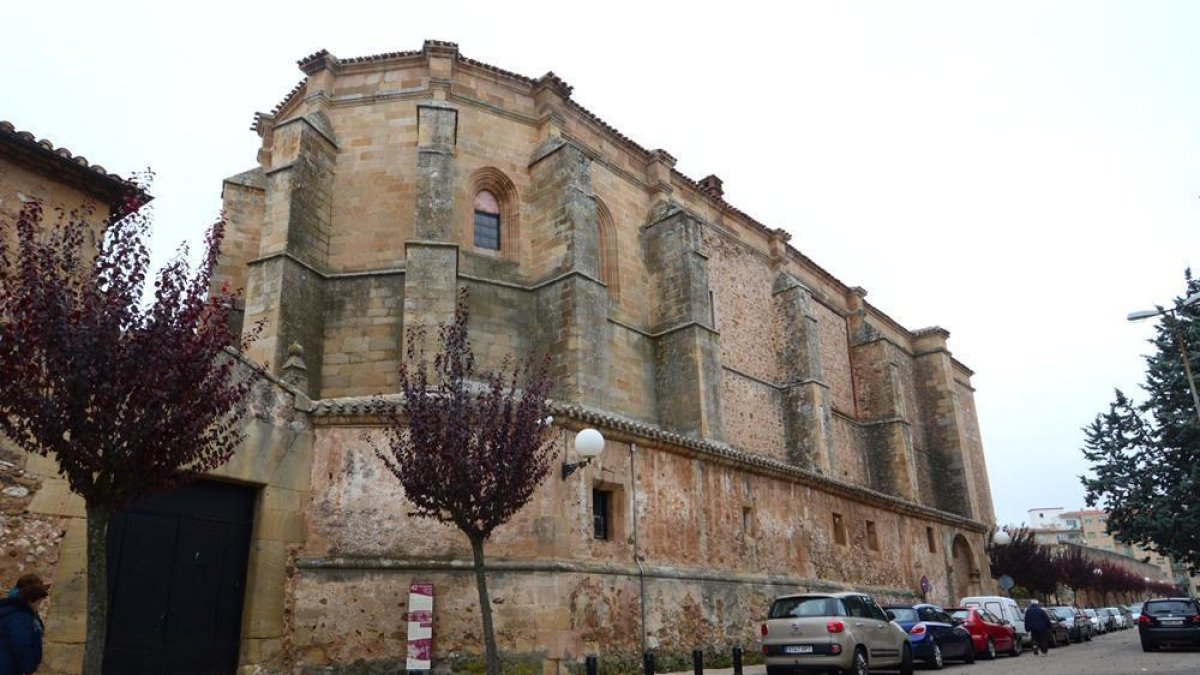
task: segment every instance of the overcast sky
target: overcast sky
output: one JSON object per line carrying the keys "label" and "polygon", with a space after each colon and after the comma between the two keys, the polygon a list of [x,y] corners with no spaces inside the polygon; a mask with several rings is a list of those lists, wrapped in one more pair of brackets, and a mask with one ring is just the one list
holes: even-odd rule
{"label": "overcast sky", "polygon": [[1200,3],[1182,2],[734,2],[477,3],[435,2],[41,2],[5,6],[0,117],[125,175],[149,166],[156,172],[156,256],[166,256],[183,239],[195,241],[219,210],[220,179],[254,166],[258,139],[248,128],[256,111],[269,111],[303,77],[294,62],[323,47],[341,58],[419,48],[426,38],[456,41],[467,56],[536,78],[551,69],[574,86],[574,98],[643,146],[669,150],[689,176],[720,175],[727,199],[762,222],[791,231],[793,244],[846,283],[868,288],[869,300],[911,329],[940,324],[951,332],[951,351],[976,372],[977,401],[998,519],[1016,523],[1034,506],[1082,507],[1080,428],[1108,404],[1114,387],[1137,389],[1151,326],[1126,323],[1126,313],[1168,301],[1183,290],[1183,269],[1200,261]]}

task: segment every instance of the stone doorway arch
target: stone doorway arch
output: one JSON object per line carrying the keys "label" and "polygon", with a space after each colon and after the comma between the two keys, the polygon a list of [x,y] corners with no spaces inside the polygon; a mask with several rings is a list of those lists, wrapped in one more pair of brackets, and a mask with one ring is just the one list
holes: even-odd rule
{"label": "stone doorway arch", "polygon": [[950,551],[949,575],[952,597],[951,601],[955,603],[961,598],[979,594],[979,584],[980,574],[973,550],[964,536],[959,534],[954,537]]}

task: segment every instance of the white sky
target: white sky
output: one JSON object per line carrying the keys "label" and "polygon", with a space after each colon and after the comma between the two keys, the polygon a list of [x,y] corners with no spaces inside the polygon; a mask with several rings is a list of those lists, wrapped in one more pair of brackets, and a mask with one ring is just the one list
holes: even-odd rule
{"label": "white sky", "polygon": [[647,148],[666,148],[694,179],[714,172],[724,179],[727,199],[764,223],[791,231],[793,244],[848,284],[868,288],[871,301],[911,329],[936,324],[951,330],[954,354],[976,371],[977,402],[999,520],[1019,523],[1030,506],[1082,507],[1080,429],[1108,404],[1114,385],[1132,391],[1140,380],[1150,326],[1127,324],[1125,313],[1167,301],[1183,289],[1183,267],[1200,264],[1200,77],[1200,3],[1178,2],[749,2],[530,3],[400,2],[42,2],[6,3],[0,117],[125,175],[148,166],[156,170],[156,255],[163,258],[183,239],[195,240],[219,210],[220,179],[254,166],[258,138],[248,128],[256,111],[268,111],[303,77],[294,62],[323,47],[341,58],[419,48],[425,38],[452,40],[470,57],[536,78],[551,69],[575,87],[574,98]]}

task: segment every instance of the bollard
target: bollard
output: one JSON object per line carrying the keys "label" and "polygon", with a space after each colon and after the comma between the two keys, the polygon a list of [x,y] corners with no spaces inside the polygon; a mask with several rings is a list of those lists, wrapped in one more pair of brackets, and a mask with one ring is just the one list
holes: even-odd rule
{"label": "bollard", "polygon": [[692,652],[693,659],[694,675],[703,675],[703,651],[698,649]]}
{"label": "bollard", "polygon": [[655,671],[655,658],[654,653],[650,651],[646,651],[643,656],[643,671],[644,675],[654,675]]}
{"label": "bollard", "polygon": [[594,655],[586,657],[585,663],[586,673],[588,675],[598,675],[598,658]]}
{"label": "bollard", "polygon": [[733,675],[743,675],[743,648],[740,646],[734,646],[732,652]]}

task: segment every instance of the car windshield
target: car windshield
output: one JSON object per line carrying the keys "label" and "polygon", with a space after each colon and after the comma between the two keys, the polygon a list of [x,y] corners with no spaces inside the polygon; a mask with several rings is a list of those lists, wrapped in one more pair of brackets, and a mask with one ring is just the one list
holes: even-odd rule
{"label": "car windshield", "polygon": [[1192,601],[1178,600],[1170,601],[1154,601],[1145,604],[1143,612],[1151,616],[1182,615],[1189,615],[1196,614],[1196,606]]}
{"label": "car windshield", "polygon": [[970,610],[966,609],[959,609],[957,610],[953,610],[951,613],[952,618],[966,621],[970,615]]}
{"label": "car windshield", "polygon": [[809,617],[842,616],[841,605],[837,598],[808,596],[806,597],[784,598],[776,600],[771,607],[769,618]]}
{"label": "car windshield", "polygon": [[900,622],[915,622],[919,620],[917,610],[913,608],[897,607],[892,607],[887,610],[892,612],[895,618],[894,620]]}

